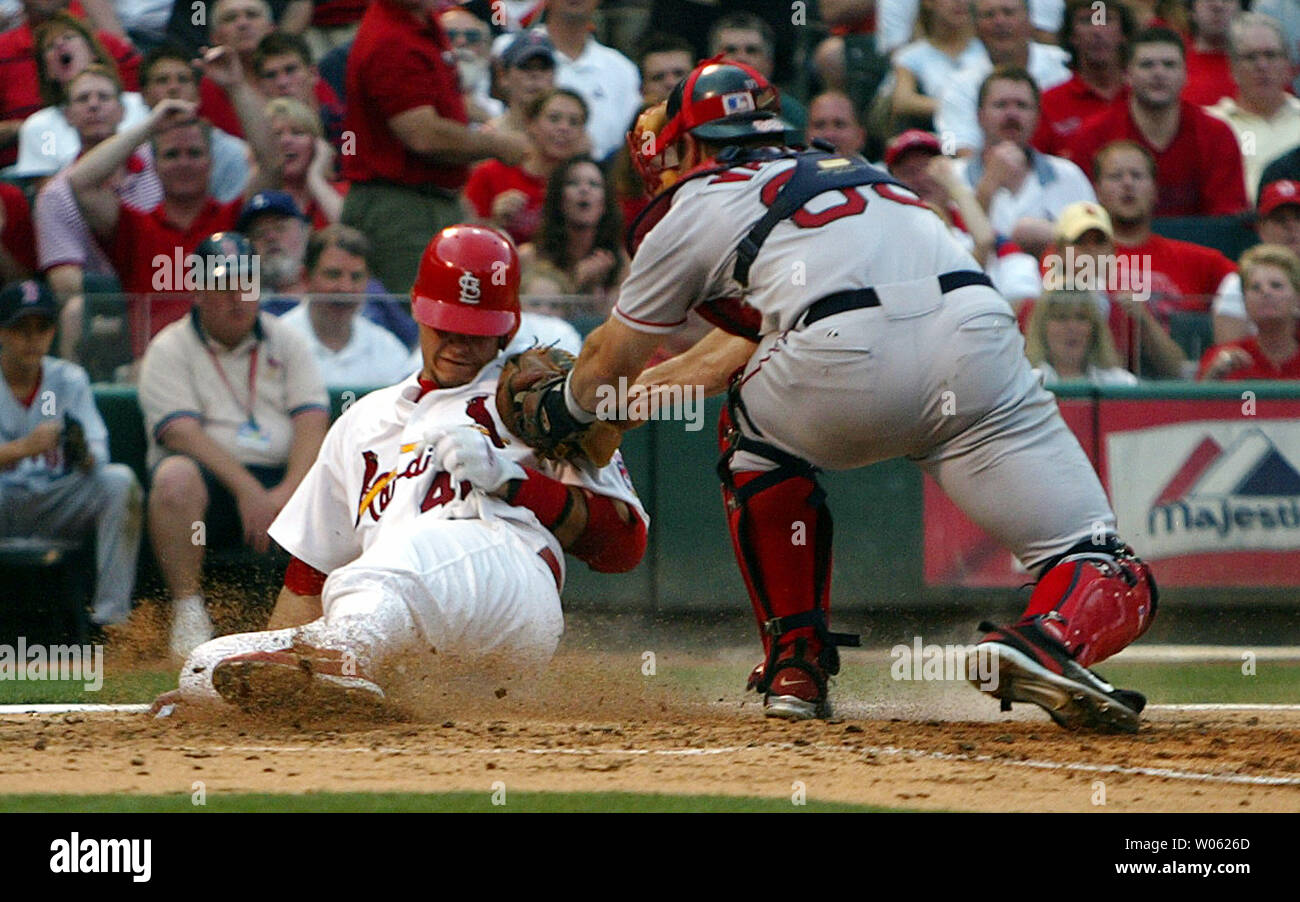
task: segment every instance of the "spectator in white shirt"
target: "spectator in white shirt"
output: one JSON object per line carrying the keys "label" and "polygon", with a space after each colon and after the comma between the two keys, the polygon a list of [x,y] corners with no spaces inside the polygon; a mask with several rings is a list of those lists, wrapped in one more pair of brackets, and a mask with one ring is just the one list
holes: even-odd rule
{"label": "spectator in white shirt", "polygon": [[1071,161],[1038,152],[1029,145],[1038,123],[1040,97],[1032,77],[1023,69],[1002,66],[987,77],[979,92],[979,121],[984,141],[981,154],[956,161],[958,171],[974,189],[981,207],[986,210],[994,229],[1033,255],[1040,256],[1054,238],[1054,224],[1063,208],[1078,201],[1095,201],[1095,194],[1088,176]]}
{"label": "spectator in white shirt", "polygon": [[1041,93],[1072,78],[1066,51],[1057,46],[1033,42],[1031,21],[1025,0],[975,0],[975,29],[986,50],[986,57],[963,67],[954,74],[950,85],[943,93],[935,120],[936,130],[947,148],[951,145],[960,156],[976,152],[983,146],[977,115],[979,89],[988,73],[998,66],[1017,66],[1029,72]]}
{"label": "spectator in white shirt", "polygon": [[395,384],[410,375],[407,349],[394,334],[359,314],[366,299],[368,242],[359,230],[339,224],[333,224],[312,234],[308,241],[305,258],[308,298],[281,318],[282,322],[296,330],[307,339],[327,387],[355,388]]}

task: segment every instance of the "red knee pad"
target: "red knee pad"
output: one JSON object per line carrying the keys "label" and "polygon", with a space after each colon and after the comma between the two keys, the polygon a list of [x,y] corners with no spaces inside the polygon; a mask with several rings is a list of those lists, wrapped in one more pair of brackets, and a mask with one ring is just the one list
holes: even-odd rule
{"label": "red knee pad", "polygon": [[1157,594],[1149,566],[1126,549],[1122,554],[1086,553],[1068,556],[1045,573],[1034,589],[1020,622],[1034,620],[1045,631],[1062,643],[1080,665],[1088,667],[1113,655],[1140,637],[1148,628],[1155,614]]}

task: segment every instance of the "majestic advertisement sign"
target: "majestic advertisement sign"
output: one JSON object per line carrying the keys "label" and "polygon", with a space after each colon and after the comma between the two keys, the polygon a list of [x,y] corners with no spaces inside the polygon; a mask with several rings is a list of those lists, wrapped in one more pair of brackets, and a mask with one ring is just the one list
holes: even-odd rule
{"label": "majestic advertisement sign", "polygon": [[[1239,400],[1102,398],[1096,401],[1060,401],[1063,415],[1097,469],[1116,514],[1119,534],[1153,565],[1161,586],[1212,587],[1300,587],[1300,401],[1277,399],[1246,406]],[[925,577],[927,584],[975,587],[1014,587],[1033,580],[1011,555],[972,523],[927,478],[925,486]]]}

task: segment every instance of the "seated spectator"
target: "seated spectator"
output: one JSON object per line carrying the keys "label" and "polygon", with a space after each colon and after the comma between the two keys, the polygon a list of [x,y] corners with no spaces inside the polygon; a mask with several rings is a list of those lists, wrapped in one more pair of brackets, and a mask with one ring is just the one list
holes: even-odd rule
{"label": "seated spectator", "polygon": [[497,87],[504,104],[504,111],[489,123],[492,130],[526,136],[527,119],[526,111],[535,100],[555,88],[556,63],[553,46],[546,35],[539,31],[526,31],[512,38],[501,53],[498,66]]}
{"label": "seated spectator", "polygon": [[1257,13],[1241,13],[1232,22],[1229,47],[1233,72],[1238,86],[1237,98],[1225,97],[1206,111],[1228,123],[1236,136],[1242,158],[1248,193],[1252,203],[1256,200],[1259,181],[1267,165],[1300,144],[1300,100],[1288,93],[1291,72],[1281,29],[1274,20]]}
{"label": "seated spectator", "polygon": [[315,228],[322,228],[339,220],[343,204],[343,195],[333,182],[336,156],[334,148],[324,137],[319,118],[315,113],[297,100],[282,97],[271,101],[266,107],[265,114],[272,136],[278,145],[280,166],[263,181],[290,195]]}
{"label": "seated spectator", "polygon": [[326,140],[338,151],[342,146],[343,105],[331,86],[322,79],[313,63],[310,51],[303,37],[273,31],[262,38],[252,56],[252,61],[261,94],[268,99],[285,98],[296,100],[312,111],[319,121]]}
{"label": "seated spectator", "polygon": [[121,623],[129,616],[139,547],[142,499],[139,484],[129,466],[109,462],[108,431],[95,405],[87,373],[77,365],[48,356],[55,334],[59,306],[48,287],[31,280],[7,284],[0,293],[0,477],[0,537],[95,538],[96,576],[91,620],[100,625]]}
{"label": "seated spectator", "polygon": [[440,14],[439,22],[455,56],[460,85],[469,121],[473,123],[485,123],[501,115],[505,108],[503,103],[491,95],[492,70],[491,65],[491,30],[488,23],[462,7],[453,7]]}
{"label": "seated spectator", "polygon": [[1065,381],[1081,380],[1096,385],[1134,385],[1138,379],[1123,367],[1099,308],[1099,299],[1094,292],[1082,290],[1049,291],[1034,304],[1026,333],[1026,354],[1032,366],[1040,371],[1044,385],[1049,386]]}
{"label": "seated spectator", "polygon": [[1300,321],[1300,259],[1290,249],[1273,245],[1258,245],[1246,251],[1239,262],[1246,310],[1256,331],[1253,336],[1213,347],[1202,358],[1197,378],[1207,380],[1300,379],[1300,338],[1297,334],[1297,326]]}
{"label": "seated spectator", "polygon": [[305,258],[311,229],[303,213],[291,196],[281,191],[269,190],[256,193],[244,206],[235,225],[235,230],[247,237],[259,259],[263,307],[277,296],[294,296],[302,294],[306,289]]}
{"label": "seated spectator", "polygon": [[[164,99],[177,98],[198,105],[198,75],[189,55],[177,45],[168,44],[159,46],[146,53],[141,63],[139,72],[141,91],[146,105],[151,109]],[[210,154],[212,158],[212,171],[209,188],[210,194],[220,202],[228,202],[242,198],[250,176],[248,143],[213,126],[211,130]],[[258,131],[246,125],[245,130]]]}
{"label": "seated spectator", "polygon": [[967,0],[921,0],[919,16],[924,30],[921,37],[898,50],[893,56],[891,112],[895,121],[914,122],[925,128],[931,128],[942,94],[957,71],[965,66],[974,65],[987,58],[983,45],[975,36],[971,5]]}
{"label": "seated spectator", "polygon": [[619,51],[600,43],[594,36],[596,10],[601,0],[567,0],[548,5],[544,29],[556,51],[555,85],[573,90],[584,98],[588,109],[587,131],[594,159],[602,162],[623,146],[627,125],[640,103],[639,75],[636,65]]}
{"label": "seated spectator", "polygon": [[60,13],[41,25],[35,33],[38,74],[41,98],[47,105],[24,120],[19,133],[19,150],[17,162],[10,176],[23,178],[53,175],[77,157],[82,146],[76,129],[68,120],[69,90],[74,79],[92,67],[100,78],[111,82],[111,87],[98,86],[97,92],[106,104],[111,94],[118,96],[123,109],[120,121],[125,128],[142,121],[148,112],[140,93],[122,92],[114,61],[85,24],[65,13]]}
{"label": "seated spectator", "polygon": [[1231,128],[1196,105],[1179,99],[1185,76],[1182,41],[1176,33],[1164,28],[1149,28],[1134,36],[1127,69],[1130,91],[1127,103],[1115,106],[1086,122],[1067,142],[1063,154],[1085,169],[1091,169],[1099,149],[1113,141],[1126,140],[1142,146],[1156,161],[1158,195],[1154,215],[1162,216],[1224,215],[1243,211],[1247,203],[1241,155]]}
{"label": "seated spectator", "polygon": [[[775,55],[775,38],[771,28],[763,19],[749,12],[735,12],[723,16],[714,23],[709,35],[710,57],[722,54],[724,59],[739,62],[749,66],[774,83]],[[803,143],[809,113],[791,92],[780,92],[781,116],[791,127],[786,134],[787,143],[796,144]],[[598,160],[604,157],[597,155]]]}
{"label": "seated spectator", "polygon": [[1288,49],[1288,55],[1293,65],[1294,78],[1292,84],[1292,93],[1300,92],[1300,5],[1291,0],[1255,0],[1250,5],[1251,11],[1268,16],[1280,24],[1285,38],[1284,44]]}
{"label": "seated spectator", "polygon": [[[1080,202],[1063,209],[1057,224],[1054,247],[1043,259],[1043,283],[1048,290],[1084,290],[1092,293],[1123,365],[1132,372],[1151,377],[1182,377],[1187,360],[1181,349],[1154,315],[1151,302],[1154,275],[1139,268],[1143,258],[1118,255],[1111,219],[1105,208],[1096,203]],[[1020,311],[1021,322],[1026,323],[1034,308],[1027,303]]]}
{"label": "seated spectator", "polygon": [[494,159],[484,161],[473,169],[464,190],[468,216],[477,218],[508,233],[518,245],[532,240],[539,226],[547,184],[552,174],[565,161],[585,151],[588,142],[585,129],[589,112],[581,96],[567,89],[557,88],[536,99],[527,109],[526,128],[529,145],[521,164],[513,167]]}
{"label": "seated spectator", "polygon": [[542,211],[542,220],[535,242],[521,248],[520,255],[523,271],[521,293],[525,295],[589,295],[611,305],[626,274],[628,262],[623,246],[623,228],[618,206],[600,168],[588,157],[575,157],[557,168],[548,183]]}
{"label": "seated spectator", "polygon": [[1096,200],[1089,179],[1073,162],[1038,152],[1029,145],[1038,122],[1039,98],[1037,87],[1027,70],[1002,66],[991,73],[981,85],[978,102],[982,149],[978,155],[956,160],[956,172],[974,188],[977,201],[987,213],[994,230],[1038,257],[1052,241],[1054,222],[1061,209],[1073,202]]}
{"label": "seated spectator", "polygon": [[[21,0],[26,20],[20,25],[0,34],[0,167],[10,166],[16,160],[18,132],[23,120],[45,105],[40,96],[34,34],[35,29],[68,6],[67,0]],[[129,90],[136,90],[139,58],[130,42],[119,36],[103,30],[97,30],[93,35],[107,51],[116,67],[124,86]]]}
{"label": "seated spectator", "polygon": [[810,146],[814,138],[825,141],[841,153],[862,155],[868,135],[850,99],[846,94],[836,91],[827,91],[814,97],[809,105],[808,112],[807,139]]}
{"label": "seated spectator", "polygon": [[935,119],[936,131],[952,139],[956,154],[963,155],[980,151],[982,138],[978,122],[979,88],[989,73],[999,66],[1017,66],[1029,72],[1041,93],[1069,80],[1071,74],[1067,66],[1067,55],[1060,47],[1033,42],[1031,24],[1026,0],[975,0],[975,30],[986,51],[986,56],[959,69],[942,95]]}
{"label": "seated spectator", "polygon": [[[238,57],[240,82],[263,101],[254,56],[261,39],[274,30],[270,8],[264,0],[215,0],[210,9],[210,43],[212,47],[226,47]],[[245,138],[242,123],[227,93],[227,85],[219,84],[206,75],[199,82],[199,115],[216,127],[236,137]]]}
{"label": "seated spectator", "polygon": [[[1270,183],[1261,192],[1257,212],[1256,228],[1261,244],[1282,246],[1300,255],[1300,182],[1282,180]],[[1248,337],[1254,333],[1254,326],[1246,311],[1239,272],[1225,280],[1213,304],[1213,331],[1215,344],[1226,344]]]}
{"label": "seated spectator", "polygon": [[1236,98],[1238,89],[1229,57],[1229,29],[1233,17],[1242,11],[1242,0],[1190,0],[1190,36],[1186,43],[1187,80],[1182,92],[1182,100],[1201,106],[1212,106],[1226,98]]}
{"label": "seated spectator", "polygon": [[1067,142],[1083,123],[1114,105],[1127,102],[1127,90],[1124,69],[1129,43],[1137,28],[1129,7],[1123,4],[1107,6],[1107,15],[1097,17],[1093,0],[1067,0],[1061,44],[1071,55],[1073,75],[1068,81],[1042,93],[1040,123],[1033,139],[1034,147],[1045,153],[1061,156]]}
{"label": "seated spectator", "polygon": [[1102,148],[1096,157],[1093,174],[1099,203],[1105,208],[1113,224],[1117,253],[1129,258],[1129,272],[1147,271],[1150,276],[1150,304],[1158,321],[1167,328],[1170,315],[1175,312],[1209,313],[1213,296],[1223,290],[1224,281],[1236,271],[1233,263],[1217,250],[1192,243],[1158,236],[1151,229],[1156,193],[1155,160],[1145,147],[1133,141],[1116,141]]}
{"label": "seated spectator", "polygon": [[35,270],[37,264],[33,223],[30,207],[22,190],[11,184],[0,181],[0,284],[30,277]]}
{"label": "seated spectator", "polygon": [[892,175],[915,192],[921,200],[942,218],[955,238],[968,249],[993,281],[996,288],[1016,307],[1040,294],[1041,290],[1037,261],[1007,238],[998,236],[970,186],[957,172],[953,159],[942,155],[939,139],[934,135],[920,130],[909,130],[894,138],[886,147],[885,164]]}
{"label": "seated spectator", "polygon": [[[185,101],[168,99],[153,108],[147,121],[105,140],[69,167],[66,177],[84,217],[115,268],[127,298],[133,357],[141,355],[149,339],[165,325],[184,316],[189,307],[189,296],[177,282],[183,275],[170,261],[191,254],[206,234],[234,227],[241,205],[238,200],[224,205],[208,194],[211,166],[209,124],[195,118],[195,108]],[[147,140],[151,144],[156,171],[163,190],[163,201],[147,213],[135,210],[116,196],[109,185],[110,177],[129,161],[136,148]]]}
{"label": "seated spectator", "polygon": [[[204,289],[198,292],[191,315],[168,326],[151,341],[141,367],[139,398],[150,440],[148,463],[152,474],[147,518],[155,554],[172,602],[171,651],[181,658],[213,635],[201,592],[200,579],[205,549],[245,544],[260,554],[270,550],[267,529],[315,459],[329,423],[328,396],[307,343],[298,334],[245,298],[240,286],[253,286],[252,248],[240,234],[227,232],[206,237],[194,251],[203,264]],[[204,542],[194,542],[195,523],[204,523]]]}
{"label": "seated spectator", "polygon": [[639,56],[639,65],[642,103],[652,105],[666,100],[676,84],[688,75],[695,65],[695,56],[691,45],[681,37],[656,31],[642,40]]}
{"label": "seated spectator", "polygon": [[327,387],[349,388],[388,385],[401,381],[414,371],[407,366],[408,348],[391,332],[361,316],[360,311],[366,300],[368,242],[360,232],[347,226],[333,225],[311,235],[306,247],[307,296],[304,301],[281,317],[281,321],[302,335],[309,345]]}

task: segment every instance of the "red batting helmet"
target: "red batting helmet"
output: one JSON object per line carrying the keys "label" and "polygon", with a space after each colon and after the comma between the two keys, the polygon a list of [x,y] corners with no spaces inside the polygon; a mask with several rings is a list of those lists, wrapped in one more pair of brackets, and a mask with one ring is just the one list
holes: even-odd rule
{"label": "red batting helmet", "polygon": [[474,335],[502,336],[502,347],[509,343],[520,324],[520,265],[514,245],[506,235],[489,227],[462,224],[445,228],[431,239],[422,256],[412,291],[413,318],[419,323],[439,330]]}

